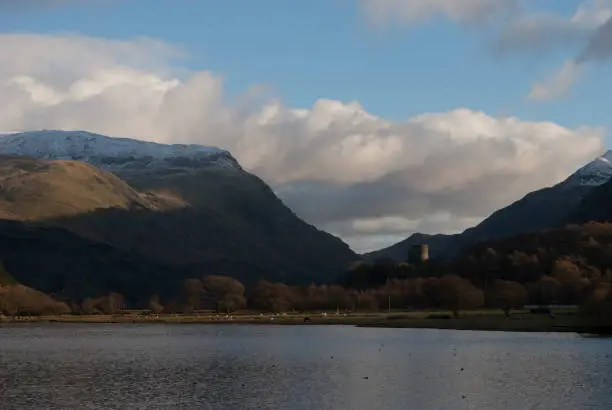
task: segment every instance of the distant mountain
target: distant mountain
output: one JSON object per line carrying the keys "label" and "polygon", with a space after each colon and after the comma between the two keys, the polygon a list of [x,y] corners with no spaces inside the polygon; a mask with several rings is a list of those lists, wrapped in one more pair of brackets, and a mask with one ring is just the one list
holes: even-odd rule
{"label": "distant mountain", "polygon": [[[190,145],[167,145],[124,139],[118,139],[85,132],[41,131],[0,136],[0,154],[35,157],[39,160],[25,160],[27,170],[13,158],[0,160],[0,170],[7,168],[7,175],[17,175],[21,183],[11,177],[12,183],[23,188],[21,195],[13,195],[13,201],[0,202],[3,218],[35,222],[35,231],[27,234],[63,238],[71,247],[58,246],[52,262],[71,271],[63,261],[69,261],[75,249],[87,256],[90,243],[92,261],[105,259],[97,248],[102,245],[112,257],[106,280],[93,280],[101,290],[128,291],[140,297],[154,285],[165,288],[185,278],[214,274],[230,275],[250,285],[260,279],[281,280],[291,283],[329,282],[338,277],[347,266],[359,258],[341,240],[302,221],[274,195],[273,191],[259,178],[243,170],[229,152],[215,148]],[[45,292],[52,291],[43,285],[53,282],[46,276],[59,274],[56,267],[43,269],[45,264],[37,265],[36,270],[28,270],[27,263],[8,255],[10,246],[6,245],[5,250],[0,249],[0,259],[7,258],[7,268],[19,281],[24,275],[34,282],[30,285]],[[147,276],[129,264],[130,259],[153,272],[164,271],[138,291],[130,280],[138,282]],[[79,287],[88,290],[80,296],[94,296],[90,287],[75,284],[78,277],[70,275],[60,281],[76,296]],[[15,235],[30,228],[11,225]],[[46,241],[39,256],[43,259],[49,255]],[[81,269],[94,269],[83,260]],[[49,204],[35,207],[25,203]],[[91,165],[73,161],[86,161]]]}
{"label": "distant mountain", "polygon": [[[389,247],[366,255],[370,259],[372,254],[377,257],[386,256],[399,260],[404,260],[410,246],[420,243],[429,243],[431,257],[448,258],[454,256],[467,247],[482,241],[500,239],[524,233],[539,231],[543,229],[561,226],[574,220],[590,220],[598,215],[593,208],[602,207],[607,210],[604,198],[612,198],[612,186],[608,182],[612,177],[612,151],[609,151],[581,168],[562,182],[554,186],[529,193],[521,199],[495,212],[476,226],[456,235],[426,235],[416,234],[405,240]],[[592,207],[591,214],[585,210],[578,211],[579,207]],[[600,200],[588,199],[591,194],[600,196]],[[583,206],[583,200],[588,202]],[[599,218],[591,220],[602,220]]]}
{"label": "distant mountain", "polygon": [[429,254],[430,258],[435,259],[444,256],[449,249],[454,243],[458,235],[442,235],[444,234],[431,235],[416,233],[408,238],[391,246],[378,251],[367,253],[363,255],[366,260],[372,262],[379,258],[389,258],[403,262],[408,260],[408,252],[412,246],[423,244],[428,244],[429,248]]}

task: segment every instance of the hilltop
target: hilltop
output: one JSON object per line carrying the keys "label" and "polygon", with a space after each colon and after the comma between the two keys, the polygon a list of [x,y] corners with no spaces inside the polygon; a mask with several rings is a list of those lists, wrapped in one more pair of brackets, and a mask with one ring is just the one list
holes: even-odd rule
{"label": "hilltop", "polygon": [[141,194],[113,174],[102,171],[88,164],[82,162],[62,160],[54,161],[20,157],[0,157],[0,219],[39,220],[76,215],[107,208],[165,210],[185,206],[185,202],[171,196],[158,196],[152,193]]}

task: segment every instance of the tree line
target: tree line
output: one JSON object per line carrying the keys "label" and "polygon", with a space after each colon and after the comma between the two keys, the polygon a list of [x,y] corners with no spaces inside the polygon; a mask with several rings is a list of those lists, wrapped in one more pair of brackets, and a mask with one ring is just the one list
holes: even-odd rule
{"label": "tree line", "polygon": [[[284,283],[261,281],[247,292],[243,284],[233,278],[221,276],[206,276],[201,279],[196,278],[184,280],[181,295],[163,302],[156,294],[151,296],[148,306],[151,313],[191,313],[202,310],[230,313],[247,308],[263,312],[356,311],[371,312],[393,310],[444,309],[459,317],[460,311],[484,307],[502,309],[508,316],[512,309],[529,304],[578,304],[598,315],[612,314],[612,275],[607,275],[590,279],[585,278],[571,261],[561,260],[556,263],[553,272],[527,284],[501,279],[494,279],[484,288],[479,287],[469,280],[450,273],[439,277],[387,278],[384,284],[371,288],[356,289],[338,285],[325,285],[291,286]],[[78,303],[68,304],[54,300],[47,295],[22,286],[0,288],[0,311],[6,315],[14,315],[25,312],[41,314],[114,314],[125,310],[125,301],[122,295],[115,293],[96,298],[88,298]]]}
{"label": "tree line", "polygon": [[[581,306],[585,312],[602,317],[612,317],[612,223],[589,223],[486,243],[475,246],[452,261],[444,263],[431,262],[414,265],[382,259],[370,263],[360,262],[351,266],[335,284],[316,284],[293,286],[284,283],[261,281],[248,289],[236,279],[224,276],[212,275],[184,280],[175,297],[163,299],[153,294],[147,304],[152,313],[188,313],[200,310],[211,310],[223,313],[230,313],[243,309],[271,312],[308,311],[377,311],[393,309],[444,309],[459,315],[461,310],[485,307],[501,309],[508,314],[514,308],[528,304],[541,305],[560,304]],[[38,302],[26,304],[29,310],[49,310],[51,305],[58,311],[88,314],[97,313],[115,313],[125,308],[125,299],[115,292],[105,296],[62,305]],[[6,290],[0,293],[0,310],[8,312],[25,308],[15,295],[9,297]]]}

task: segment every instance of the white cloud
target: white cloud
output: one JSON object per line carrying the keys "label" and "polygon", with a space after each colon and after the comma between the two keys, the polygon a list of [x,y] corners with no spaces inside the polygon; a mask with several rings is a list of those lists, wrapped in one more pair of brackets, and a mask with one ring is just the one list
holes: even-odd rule
{"label": "white cloud", "polygon": [[162,142],[200,143],[228,148],[245,167],[264,178],[297,213],[318,226],[340,234],[360,251],[419,229],[429,233],[461,230],[530,191],[559,181],[603,149],[603,131],[589,128],[569,129],[547,122],[527,122],[514,118],[493,118],[481,112],[464,109],[419,115],[404,121],[391,121],[366,112],[359,103],[321,99],[308,108],[287,107],[279,101],[267,100],[260,104],[232,106],[225,102],[222,79],[209,72],[186,72],[177,68],[173,61],[183,53],[166,44],[146,39],[119,42],[75,36],[0,35],[0,130],[6,131],[47,128],[84,129],[109,135],[131,137]]}
{"label": "white cloud", "polygon": [[478,24],[486,21],[490,18],[501,13],[512,9],[519,3],[515,0],[358,0],[360,9],[374,24],[397,23],[410,24],[429,19],[433,17],[440,16],[463,23]]}
{"label": "white cloud", "polygon": [[599,27],[606,23],[612,16],[612,0],[587,0],[579,5],[575,13],[570,20],[571,23],[579,26],[595,28]]}
{"label": "white cloud", "polygon": [[566,62],[561,69],[552,77],[543,82],[539,82],[533,85],[532,89],[528,97],[535,100],[552,100],[561,98],[567,96],[572,87],[579,77],[582,71],[583,67],[579,64],[572,60]]}

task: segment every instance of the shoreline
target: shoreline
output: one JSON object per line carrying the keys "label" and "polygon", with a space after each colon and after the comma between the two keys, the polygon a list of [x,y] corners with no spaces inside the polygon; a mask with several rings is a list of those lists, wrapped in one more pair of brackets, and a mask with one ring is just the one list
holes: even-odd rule
{"label": "shoreline", "polygon": [[457,318],[432,318],[416,314],[370,314],[341,316],[331,315],[326,316],[302,314],[298,315],[243,315],[239,314],[231,316],[207,315],[157,315],[147,316],[130,314],[108,315],[87,315],[43,316],[15,318],[0,318],[0,326],[6,325],[51,323],[68,324],[175,324],[226,325],[267,325],[290,326],[334,325],[367,328],[391,328],[484,331],[553,333],[576,333],[587,334],[594,329],[598,329],[597,334],[612,334],[612,328],[582,323],[576,314],[562,314],[555,318],[539,315],[518,315],[508,319],[500,314],[466,314]]}

